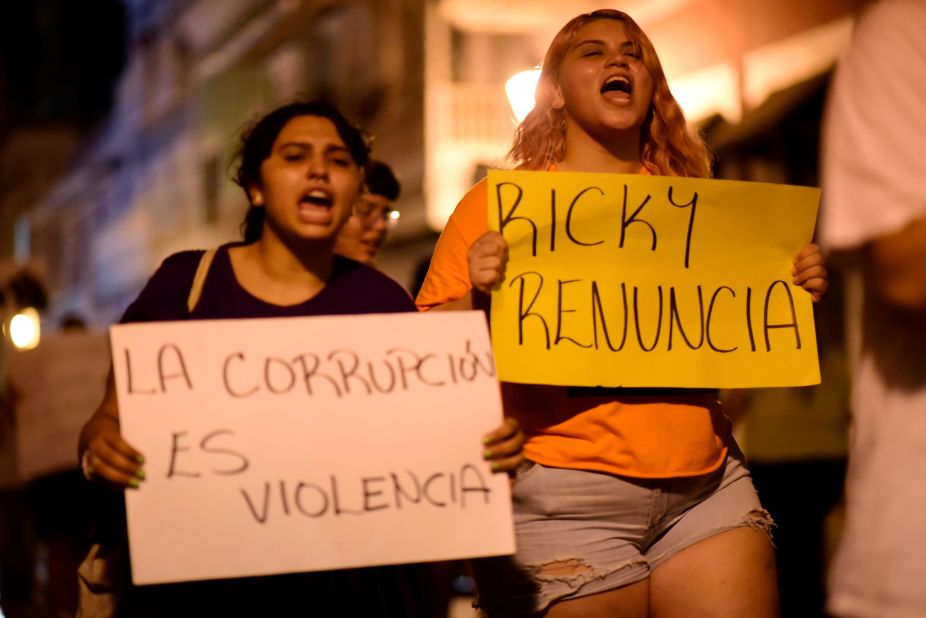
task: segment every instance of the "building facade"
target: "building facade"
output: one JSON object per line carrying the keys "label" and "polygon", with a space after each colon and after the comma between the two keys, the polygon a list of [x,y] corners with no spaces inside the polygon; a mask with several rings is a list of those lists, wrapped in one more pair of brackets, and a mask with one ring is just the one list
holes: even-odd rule
{"label": "building facade", "polygon": [[[37,181],[45,190],[21,198],[16,210],[4,209],[3,224],[12,240],[3,252],[41,265],[51,293],[50,316],[76,310],[98,326],[115,320],[163,257],[176,250],[213,246],[236,237],[247,205],[242,192],[229,181],[236,134],[248,119],[295,96],[330,98],[375,136],[374,154],[392,165],[402,181],[401,221],[379,259],[378,266],[409,287],[416,264],[428,258],[437,235],[460,195],[490,167],[502,167],[516,121],[504,89],[508,77],[539,64],[552,35],[573,15],[598,8],[598,2],[582,0],[566,4],[553,0],[127,0],[129,57],[118,84],[113,110],[59,177]],[[786,181],[773,162],[743,163],[743,145],[759,131],[774,132],[778,109],[762,122],[773,96],[826,74],[849,39],[853,14],[862,0],[810,1],[744,0],[627,0],[621,7],[636,18],[654,41],[673,89],[690,119],[702,124],[710,142],[714,131],[729,159],[717,167],[721,176]]]}
{"label": "building facade", "polygon": [[416,230],[415,212],[423,212],[421,190],[422,164],[422,5],[408,0],[329,1],[239,0],[127,1],[130,29],[128,63],[119,81],[114,108],[68,169],[16,223],[29,231],[18,235],[17,255],[41,263],[52,298],[51,313],[79,312],[100,326],[115,321],[160,261],[175,250],[210,247],[240,237],[239,227],[248,206],[242,191],[230,181],[238,133],[247,123],[273,107],[296,98],[327,97],[375,136],[375,154],[392,164],[403,181],[404,229],[397,230],[396,241]]}

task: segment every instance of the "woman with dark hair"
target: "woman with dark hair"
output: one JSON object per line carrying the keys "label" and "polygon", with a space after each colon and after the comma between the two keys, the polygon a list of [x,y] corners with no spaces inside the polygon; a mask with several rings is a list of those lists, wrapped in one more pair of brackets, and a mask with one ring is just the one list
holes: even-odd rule
{"label": "woman with dark hair", "polygon": [[[124,314],[122,323],[166,320],[303,316],[414,311],[412,300],[398,283],[372,268],[333,254],[338,232],[351,213],[362,186],[362,168],[370,155],[365,138],[334,107],[322,102],[300,102],[277,108],[243,134],[236,178],[251,204],[243,226],[244,242],[221,245],[206,269],[197,303],[189,297],[204,251],[187,251],[168,256]],[[261,615],[418,616],[420,596],[403,566],[137,587],[125,585],[118,615],[171,616],[256,616]],[[144,479],[143,455],[121,437],[114,383],[111,375],[102,403],[82,430],[79,447],[85,474],[91,480],[119,489],[137,488]],[[508,471],[520,463],[521,435],[514,421],[508,421],[486,437],[493,469]],[[124,514],[115,511],[104,525],[104,542],[125,542]]]}
{"label": "woman with dark hair", "polygon": [[[757,618],[777,616],[774,556],[769,534],[772,522],[761,506],[714,390],[672,389],[595,389],[502,383],[505,414],[518,418],[528,438],[523,451],[528,461],[518,469],[513,489],[517,548],[515,557],[474,561],[480,605],[490,616],[713,616]],[[509,156],[520,169],[710,177],[710,154],[700,138],[689,130],[680,107],[673,98],[652,43],[630,16],[615,10],[600,10],[574,18],[557,33],[546,55],[536,93],[536,106],[518,128]],[[443,231],[417,302],[420,309],[464,309],[488,306],[488,293],[502,285],[508,256],[504,236],[487,230],[487,184],[482,180],[462,198]],[[795,258],[794,280],[817,299],[827,286],[820,251],[810,244]]]}

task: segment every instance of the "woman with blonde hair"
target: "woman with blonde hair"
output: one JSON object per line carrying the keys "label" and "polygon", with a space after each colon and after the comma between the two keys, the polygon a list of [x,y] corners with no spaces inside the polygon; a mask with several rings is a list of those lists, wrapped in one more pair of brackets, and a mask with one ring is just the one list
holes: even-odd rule
{"label": "woman with blonde hair", "polygon": [[672,95],[654,47],[642,29],[627,15],[617,10],[604,9],[574,18],[561,29],[552,42],[545,57],[537,87],[535,106],[517,129],[509,157],[520,169],[541,170],[561,162],[566,153],[566,127],[567,117],[565,104],[557,99],[559,73],[577,33],[585,24],[598,19],[610,19],[623,22],[628,40],[635,44],[634,52],[648,73],[653,86],[651,102],[648,113],[640,128],[640,160],[649,174],[698,177],[711,177],[711,158],[708,149],[697,134],[689,130],[681,108]]}
{"label": "woman with blonde hair", "polygon": [[[474,564],[482,609],[490,616],[711,616],[760,618],[778,615],[770,517],[762,509],[714,389],[596,389],[502,383],[506,414],[518,419],[528,439],[523,449],[528,462],[518,470],[513,489],[517,542],[516,556],[478,561]],[[536,95],[536,106],[517,130],[510,156],[519,169],[710,177],[710,154],[700,138],[688,129],[681,109],[672,96],[654,48],[639,26],[625,12],[601,10],[573,18],[555,37],[547,53]],[[487,183],[475,185],[462,199],[445,227],[417,302],[420,309],[463,309],[488,306],[488,294],[503,282],[508,248],[501,234],[487,231]],[[828,285],[819,250],[808,244],[794,260],[794,281],[818,299]]]}

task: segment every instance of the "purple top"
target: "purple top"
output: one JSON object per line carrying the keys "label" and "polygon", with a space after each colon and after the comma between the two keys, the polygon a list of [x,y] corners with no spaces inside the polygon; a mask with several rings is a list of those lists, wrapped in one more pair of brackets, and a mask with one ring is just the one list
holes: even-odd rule
{"label": "purple top", "polygon": [[123,315],[121,323],[194,319],[288,317],[305,316],[403,312],[416,310],[411,297],[397,282],[375,269],[341,256],[335,256],[332,273],[324,288],[309,300],[294,305],[280,306],[258,299],[243,288],[235,277],[227,249],[240,243],[230,243],[219,247],[204,283],[199,302],[192,313],[188,314],[187,301],[195,272],[204,250],[179,252],[167,257]]}
{"label": "purple top", "polygon": [[[426,615],[425,604],[430,592],[420,584],[429,581],[427,565],[395,565],[390,566],[135,587],[131,586],[120,595],[120,615],[194,617],[213,615],[227,617],[267,615],[365,616],[405,618]],[[336,255],[331,275],[324,288],[310,300],[292,306],[279,306],[258,299],[241,287],[234,274],[228,252],[235,242],[219,247],[209,270],[198,304],[190,314],[187,309],[187,299],[203,251],[187,251],[176,253],[166,258],[122,316],[122,323],[192,319],[249,318],[402,312],[417,311],[411,297],[398,283],[375,269]],[[122,505],[111,516],[109,534],[125,535]]]}

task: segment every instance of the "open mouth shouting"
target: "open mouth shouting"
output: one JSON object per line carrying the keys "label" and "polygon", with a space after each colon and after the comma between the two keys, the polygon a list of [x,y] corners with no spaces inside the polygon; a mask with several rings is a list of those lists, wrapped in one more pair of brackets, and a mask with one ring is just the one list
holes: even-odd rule
{"label": "open mouth shouting", "polygon": [[300,219],[305,223],[326,224],[330,223],[333,219],[332,207],[334,204],[334,196],[328,189],[315,187],[304,192],[300,197],[298,205],[298,211]]}
{"label": "open mouth shouting", "polygon": [[622,75],[615,75],[607,78],[601,87],[600,91],[604,98],[610,102],[619,103],[629,102],[633,91],[633,85],[629,77]]}

